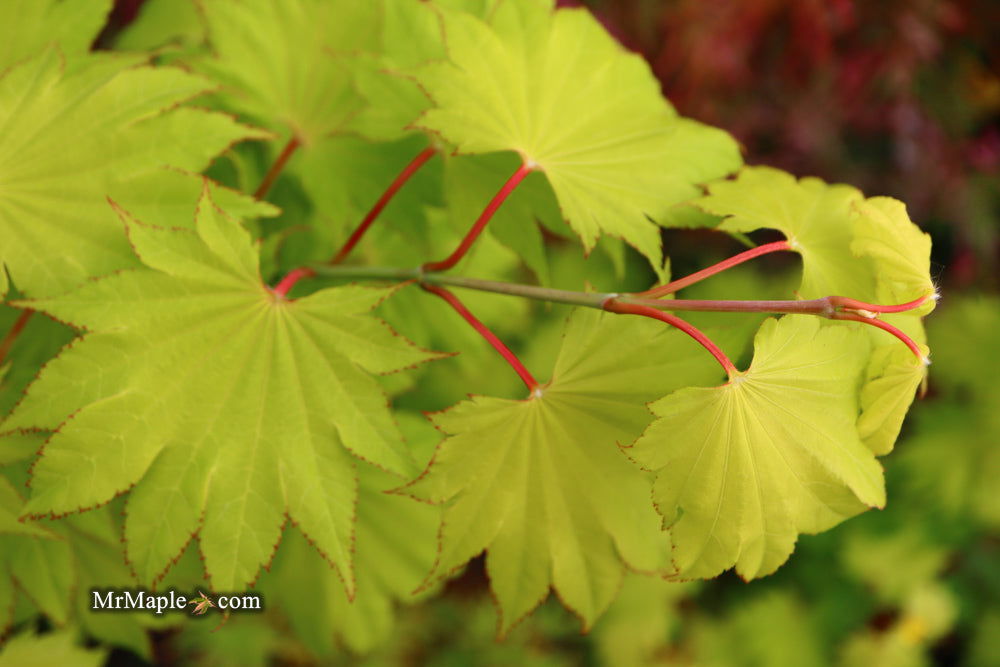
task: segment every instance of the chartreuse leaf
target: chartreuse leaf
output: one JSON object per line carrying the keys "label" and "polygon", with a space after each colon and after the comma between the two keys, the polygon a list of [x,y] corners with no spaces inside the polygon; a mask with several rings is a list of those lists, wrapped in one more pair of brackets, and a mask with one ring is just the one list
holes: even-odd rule
{"label": "chartreuse leaf", "polygon": [[5,0],[0,7],[0,72],[20,60],[34,55],[50,44],[57,43],[65,54],[72,56],[82,55],[87,52],[104,23],[112,5],[112,0]]}
{"label": "chartreuse leaf", "polygon": [[803,268],[799,297],[807,299],[838,294],[869,302],[875,297],[875,275],[870,262],[856,258],[851,249],[853,239],[852,222],[856,214],[856,207],[864,201],[861,192],[848,185],[829,185],[816,178],[797,179],[784,171],[767,167],[745,167],[736,179],[711,183],[708,187],[709,194],[693,202],[700,208],[715,215],[727,216],[717,229],[730,232],[749,232],[763,228],[777,229],[785,235],[794,250],[802,256]]}
{"label": "chartreuse leaf", "polygon": [[[528,176],[496,212],[491,220],[488,230],[497,240],[518,254],[543,285],[550,282],[548,264],[542,234],[538,225],[533,223],[537,218],[552,226],[560,220],[559,208],[551,189],[540,174]],[[484,206],[517,167],[516,156],[509,154],[490,154],[447,157],[445,164],[445,186],[449,215],[457,229],[464,231],[477,217]]]}
{"label": "chartreuse leaf", "polygon": [[203,41],[205,29],[198,10],[197,0],[145,0],[141,5],[138,16],[119,33],[115,39],[115,48],[122,50],[149,50],[158,48],[172,42],[187,45],[194,45]]}
{"label": "chartreuse leaf", "polygon": [[[358,522],[356,538],[356,570],[357,590],[353,600],[348,598],[338,575],[296,534],[287,535],[268,573],[261,578],[260,586],[270,608],[279,608],[303,643],[318,655],[324,656],[334,652],[337,639],[354,653],[367,653],[389,639],[394,627],[394,601],[413,602],[419,599],[411,593],[419,585],[437,555],[435,536],[440,517],[440,509],[384,492],[398,485],[399,480],[371,466],[361,465],[359,472]],[[428,461],[440,435],[422,415],[401,410],[396,415],[416,459]]]}
{"label": "chartreuse leaf", "polygon": [[721,176],[737,168],[741,162],[736,144],[726,133],[679,117],[659,92],[659,85],[640,56],[629,53],[614,40],[588,11],[581,9],[553,10],[553,2],[542,0],[506,0],[496,5],[487,23],[468,13],[442,10],[449,61],[429,63],[412,71],[435,105],[416,124],[439,135],[463,153],[514,151],[544,172],[556,194],[564,216],[589,251],[602,233],[623,237],[659,267],[661,263],[659,232],[646,216],[658,219],[673,205],[698,193],[693,184]]}
{"label": "chartreuse leaf", "polygon": [[[328,138],[297,158],[292,169],[299,177],[307,192],[317,221],[308,231],[317,238],[309,246],[312,256],[304,259],[308,261],[328,261],[343,244],[398,174],[427,146],[424,137],[410,137],[401,141],[377,143],[354,136],[346,135]],[[399,190],[379,216],[378,224],[369,233],[378,233],[378,228],[389,227],[416,238],[411,243],[413,255],[401,260],[414,265],[426,261],[425,248],[413,243],[427,233],[425,209],[441,202],[440,162],[434,158],[409,179],[404,187]],[[366,237],[364,243],[356,248],[352,257],[360,257],[366,252],[380,252],[379,242]]]}
{"label": "chartreuse leaf", "polygon": [[0,651],[0,667],[42,667],[48,665],[58,665],[66,667],[100,667],[107,659],[108,649],[87,648],[76,644],[73,632],[67,630],[38,636],[31,634],[22,634],[12,637]]}
{"label": "chartreuse leaf", "polygon": [[0,259],[20,291],[29,296],[46,296],[71,289],[89,277],[136,265],[129,246],[105,198],[112,192],[135,188],[131,196],[170,202],[149,175],[167,165],[196,172],[205,168],[211,159],[234,142],[263,135],[222,115],[176,105],[213,87],[201,77],[173,68],[130,67],[134,60],[108,57],[76,60],[72,73],[65,73],[60,55],[52,49],[7,71],[0,80],[0,98],[9,102],[0,107],[0,235],[4,239]]}
{"label": "chartreuse leaf", "polygon": [[[0,592],[0,598],[14,601],[14,583],[32,601],[34,605],[56,623],[63,626],[68,620],[71,606],[70,597],[73,580],[72,555],[67,541],[51,530],[39,523],[17,520],[23,509],[24,501],[5,477],[0,477]],[[4,615],[13,607],[9,604],[0,610]],[[3,617],[2,627],[6,626],[9,619]]]}
{"label": "chartreuse leaf", "polygon": [[[862,440],[879,457],[890,452],[900,431],[903,421],[919,387],[926,376],[926,366],[923,361],[915,357],[909,349],[900,345],[883,345],[873,349],[861,395],[861,412],[857,425]],[[928,352],[927,346],[921,346],[925,357]]]}
{"label": "chartreuse leaf", "polygon": [[[41,366],[55,355],[59,349],[73,338],[73,332],[70,328],[44,316],[29,316],[27,323],[12,345],[7,356],[6,373],[0,368],[0,416],[5,416],[22,396],[23,392],[37,374]],[[0,304],[0,332],[9,332],[24,315],[24,311]],[[6,441],[0,448],[0,465],[11,462],[7,455],[9,451]]]}
{"label": "chartreuse leaf", "polygon": [[869,506],[882,506],[886,500],[882,470],[871,451],[860,441],[855,424],[858,412],[857,391],[868,345],[865,335],[854,327],[834,326],[821,327],[818,319],[804,315],[766,321],[756,336],[754,359],[749,369],[718,388],[684,388],[650,405],[657,418],[628,452],[639,464],[658,473],[653,497],[671,532],[678,575],[683,578],[710,578],[733,566],[742,577],[750,579],[772,573],[789,557],[798,534],[823,531]]}
{"label": "chartreuse leaf", "polygon": [[138,257],[148,267],[96,280],[62,297],[23,303],[90,332],[49,365],[3,427],[56,430],[33,469],[29,514],[63,514],[104,502],[132,487],[125,530],[129,559],[143,583],[156,580],[197,531],[212,585],[219,590],[236,590],[254,579],[259,566],[269,559],[287,513],[352,584],[349,576],[356,479],[351,453],[405,476],[415,469],[372,373],[392,372],[433,356],[408,344],[367,313],[393,291],[352,286],[323,290],[293,303],[277,297],[259,281],[257,255],[248,233],[203,196],[194,230],[154,228],[121,214]]}
{"label": "chartreuse leaf", "polygon": [[[873,197],[855,205],[858,213],[853,226],[854,239],[850,249],[857,255],[873,258],[876,265],[876,295],[879,303],[892,304],[906,303],[935,294],[935,288],[930,276],[930,260],[931,240],[929,235],[921,231],[908,217],[905,206],[902,202],[888,197]],[[925,315],[933,309],[935,300],[930,297],[914,314]]]}
{"label": "chartreuse leaf", "polygon": [[[864,198],[860,191],[848,185],[826,183],[816,178],[796,179],[788,173],[770,167],[746,167],[735,180],[714,182],[708,186],[709,194],[693,203],[710,214],[726,216],[717,229],[730,232],[749,232],[764,228],[779,229],[802,257],[803,267],[799,297],[807,298],[841,295],[872,303],[892,304],[903,303],[934,294],[929,271],[930,238],[910,221],[901,202],[887,197]],[[934,303],[930,300],[928,305],[913,313],[919,315],[927,314]]]}
{"label": "chartreuse leaf", "polygon": [[626,567],[657,572],[667,567],[663,537],[649,501],[649,479],[623,458],[614,443],[630,441],[651,418],[643,402],[673,388],[713,379],[714,370],[687,337],[654,323],[580,310],[571,315],[551,383],[537,396],[522,401],[475,397],[433,417],[434,425],[450,436],[442,442],[424,475],[399,491],[445,507],[440,532],[440,553],[428,581],[450,574],[486,548],[486,565],[500,610],[499,629],[501,635],[545,598],[551,587],[588,628],[615,597]]}
{"label": "chartreuse leaf", "polygon": [[400,71],[434,60],[446,58],[440,17],[430,3],[411,0],[390,0],[382,3],[382,19],[379,27],[377,53],[356,62],[355,79],[357,87],[367,104],[352,121],[352,128],[368,138],[376,140],[395,140],[415,131],[408,126],[429,106],[427,98],[411,78],[401,75]]}
{"label": "chartreuse leaf", "polygon": [[[87,633],[105,643],[128,648],[147,660],[152,660],[151,640],[145,628],[156,618],[143,611],[108,614],[95,613],[90,609],[91,599],[90,591],[98,589],[135,587],[137,583],[123,556],[123,546],[120,541],[120,527],[113,525],[108,511],[99,511],[68,517],[59,523],[69,524],[64,532],[69,540],[79,578],[76,588],[76,618]],[[89,520],[97,530],[85,524],[85,520]]]}
{"label": "chartreuse leaf", "polygon": [[[901,202],[885,197],[864,198],[857,189],[844,185],[829,185],[816,178],[796,179],[786,172],[766,167],[744,168],[736,180],[709,184],[709,194],[693,203],[711,214],[727,216],[717,228],[728,232],[749,232],[762,228],[779,229],[803,259],[802,278],[798,294],[802,299],[839,295],[870,303],[890,305],[908,302],[935,293],[929,271],[930,239],[909,220]],[[915,358],[906,359],[899,342],[884,332],[871,327],[869,334],[874,349],[888,348],[872,357],[862,398],[863,413],[859,423],[864,441],[879,455],[891,450],[917,386],[926,378],[926,366]],[[922,344],[925,337],[919,317],[932,310],[934,300],[929,298],[926,304],[908,312],[880,316]]]}
{"label": "chartreuse leaf", "polygon": [[340,0],[204,0],[201,4],[209,29],[209,38],[216,54],[216,58],[197,61],[195,65],[224,84],[226,103],[274,130],[290,130],[303,144],[312,144],[323,137],[344,131],[352,117],[362,108],[363,100],[353,87],[351,64],[346,54],[353,51],[371,49],[376,42],[379,3]]}

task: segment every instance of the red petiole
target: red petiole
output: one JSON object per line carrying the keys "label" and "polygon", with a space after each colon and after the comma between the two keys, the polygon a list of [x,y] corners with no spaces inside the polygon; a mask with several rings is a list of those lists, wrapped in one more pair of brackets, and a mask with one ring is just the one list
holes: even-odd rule
{"label": "red petiole", "polygon": [[778,251],[792,250],[791,246],[787,240],[783,240],[759,246],[743,252],[716,264],[664,285],[636,294],[636,296],[654,298],[672,294],[682,289],[756,257]]}
{"label": "red petiole", "polygon": [[673,314],[648,306],[620,302],[615,297],[606,301],[603,307],[606,311],[621,314],[633,314],[660,320],[682,331],[695,340],[711,353],[726,372],[730,379],[738,372],[735,366],[723,351],[709,338],[697,328]]}
{"label": "red petiole", "polygon": [[538,383],[528,370],[511,350],[491,331],[465,307],[463,303],[451,292],[441,287],[425,283],[420,286],[425,290],[443,299],[485,339],[494,347],[515,371],[525,384],[532,395],[536,394],[539,388]]}
{"label": "red petiole", "polygon": [[[438,151],[433,147],[429,147],[420,152],[397,176],[372,207],[358,226],[329,263],[338,264],[346,258],[399,190]],[[272,292],[283,297],[301,280],[315,276],[315,271],[307,267],[298,267],[287,274],[273,287]],[[271,182],[284,165],[294,148],[287,147],[269,171]],[[266,184],[270,187],[270,182],[266,179],[261,188]]]}
{"label": "red petiole", "polygon": [[30,320],[34,313],[32,310],[24,310],[20,315],[6,335],[0,342],[0,365],[2,365],[11,348]]}
{"label": "red petiole", "polygon": [[525,161],[514,173],[491,200],[457,248],[446,258],[440,261],[427,263],[423,266],[424,270],[430,272],[445,271],[455,266],[465,255],[482,232],[497,210],[529,173],[536,168]]}
{"label": "red petiole", "polygon": [[379,198],[365,217],[335,256],[330,263],[337,264],[347,257],[388,203],[407,181],[432,157],[436,154],[436,148],[428,147],[416,156],[395,179]]}
{"label": "red petiole", "polygon": [[285,146],[270,168],[259,186],[255,192],[254,197],[259,200],[264,198],[287,163],[300,145],[300,141],[294,135]]}

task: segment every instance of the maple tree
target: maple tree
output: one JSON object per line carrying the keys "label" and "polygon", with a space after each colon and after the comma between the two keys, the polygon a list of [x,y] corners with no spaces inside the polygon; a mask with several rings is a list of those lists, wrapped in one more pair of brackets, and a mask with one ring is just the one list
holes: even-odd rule
{"label": "maple tree", "polygon": [[[418,600],[483,552],[503,635],[554,592],[589,630],[636,573],[668,581],[714,577],[731,568],[747,580],[774,572],[789,558],[799,534],[821,532],[887,499],[879,457],[890,451],[925,372],[928,352],[922,321],[937,301],[929,264],[930,242],[896,200],[764,167],[743,167],[737,143],[726,132],[677,115],[640,58],[624,50],[585,9],[556,9],[549,0],[343,2],[312,0],[204,0],[161,32],[124,34],[128,52],[86,51],[110,4],[102,0],[50,0],[30,4],[32,31],[6,43],[0,85],[0,287],[3,297],[0,384],[0,516],[5,544],[0,592],[4,626],[33,613],[20,596],[59,625],[76,623],[94,637],[150,655],[143,629],[164,622],[136,617],[113,624],[74,610],[73,596],[86,586],[207,587],[209,595],[260,585],[305,643],[322,654],[338,636],[355,651],[369,650],[390,630],[393,602]],[[802,279],[779,298],[678,298],[677,293],[773,252],[799,255]],[[704,226],[754,247],[674,281],[660,241],[662,227]],[[320,596],[322,613],[296,613],[296,599]],[[785,237],[757,245],[748,235],[767,228]]]}

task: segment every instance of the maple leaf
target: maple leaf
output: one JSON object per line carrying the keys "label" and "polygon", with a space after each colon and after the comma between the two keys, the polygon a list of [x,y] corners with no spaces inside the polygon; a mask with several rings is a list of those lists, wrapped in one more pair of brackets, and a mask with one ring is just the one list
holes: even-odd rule
{"label": "maple leaf", "polygon": [[[108,210],[106,198],[112,191],[128,188],[130,197],[169,203],[170,190],[161,190],[155,174],[165,166],[200,172],[220,152],[238,140],[270,136],[237,123],[225,115],[176,105],[213,88],[212,82],[178,69],[135,66],[140,60],[131,55],[78,58],[67,68],[57,50],[49,50],[6,71],[0,79],[0,99],[9,100],[0,110],[0,216],[0,260],[21,292],[28,296],[49,296],[78,286],[85,279],[136,264],[119,224]],[[0,269],[0,298],[7,293],[7,274]]]}
{"label": "maple leaf", "polygon": [[[908,217],[905,205],[900,201],[887,197],[873,197],[856,204],[857,215],[853,228],[854,239],[851,244],[851,249],[854,254],[873,258],[878,268],[876,279],[876,298],[880,303],[893,304],[906,303],[935,293],[935,288],[930,276],[930,262],[931,240],[929,235],[921,231]],[[910,314],[924,316],[934,308],[935,299],[931,298]]]}
{"label": "maple leaf", "polygon": [[[901,202],[885,197],[866,198],[853,186],[827,184],[816,178],[796,179],[786,172],[766,167],[743,168],[737,179],[709,184],[709,195],[694,201],[700,209],[726,217],[717,228],[728,232],[749,232],[762,228],[779,229],[802,258],[802,277],[798,295],[805,299],[839,295],[874,304],[895,305],[934,295],[935,289],[929,275],[930,240],[908,217]],[[896,340],[873,327],[867,332],[876,357],[871,360],[862,397],[863,412],[859,422],[865,440],[879,456],[890,451],[919,384],[926,378],[926,366],[921,360],[904,358]],[[934,298],[927,298],[926,302],[907,312],[882,314],[880,318],[899,328],[920,345],[926,338],[920,318],[934,308]]]}
{"label": "maple leaf", "polygon": [[329,654],[334,648],[334,640],[337,636],[355,653],[368,653],[391,637],[394,618],[393,601],[417,602],[411,592],[419,584],[434,560],[436,553],[435,534],[439,518],[437,508],[383,492],[399,485],[399,480],[370,466],[362,465],[359,477],[358,524],[356,539],[356,596],[348,598],[341,580],[299,536],[287,535],[268,575],[262,577],[261,588],[270,604],[280,607],[298,636],[319,654]]}
{"label": "maple leaf", "polygon": [[[904,347],[895,345],[885,345],[873,349],[861,395],[862,412],[856,425],[862,438],[877,456],[881,456],[890,452],[901,429],[903,421],[914,399],[917,390],[927,375],[927,365]],[[928,350],[925,344],[920,347],[926,357]]]}
{"label": "maple leaf", "polygon": [[226,103],[273,129],[289,129],[301,143],[309,145],[326,136],[344,131],[365,102],[354,89],[351,63],[345,54],[358,50],[370,50],[375,44],[379,14],[379,2],[309,0],[201,0],[216,58],[193,60],[192,65],[226,85]]}
{"label": "maple leaf", "polygon": [[857,259],[851,250],[853,238],[852,225],[857,205],[865,198],[855,187],[839,184],[830,185],[816,178],[797,179],[786,172],[768,167],[745,167],[735,180],[714,182],[708,185],[709,194],[692,202],[709,213],[727,217],[717,226],[721,231],[746,233],[763,228],[777,229],[785,235],[793,249],[801,255],[803,264],[801,285],[797,295],[805,299],[837,295],[846,295],[856,299],[871,302],[874,298],[874,272],[870,262]]}
{"label": "maple leaf", "polygon": [[25,502],[6,478],[0,475],[0,631],[9,627],[14,607],[15,583],[42,612],[59,625],[65,624],[69,617],[73,572],[71,551],[67,542],[63,537],[44,526],[34,522],[23,522],[18,519]]}
{"label": "maple leaf", "polygon": [[137,255],[147,268],[101,278],[59,298],[19,303],[89,331],[46,367],[2,428],[55,430],[34,467],[27,512],[60,514],[101,503],[134,486],[128,501],[125,529],[128,556],[142,582],[155,581],[197,531],[213,588],[235,590],[252,581],[260,565],[270,559],[287,512],[351,584],[351,552],[356,476],[350,452],[400,475],[410,475],[415,466],[390,415],[385,396],[369,373],[392,372],[435,356],[409,344],[367,313],[394,290],[349,286],[327,289],[295,301],[284,300],[260,283],[256,250],[245,230],[213,205],[206,192],[200,201],[195,229],[164,229],[143,224],[120,212]]}
{"label": "maple leaf", "polygon": [[721,387],[682,389],[650,405],[657,418],[626,453],[645,468],[658,472],[653,497],[670,531],[679,578],[712,578],[733,565],[742,577],[750,579],[772,573],[790,556],[799,532],[818,533],[871,506],[884,506],[885,493],[881,467],[860,438],[855,425],[859,409],[857,391],[868,345],[866,336],[854,326],[821,326],[818,319],[808,316],[790,316],[765,321],[756,337],[754,359],[749,369]]}
{"label": "maple leaf", "polygon": [[[802,256],[803,268],[799,296],[804,299],[841,295],[872,303],[897,304],[932,295],[934,288],[929,275],[930,238],[910,221],[902,203],[887,197],[866,198],[853,186],[826,183],[816,178],[797,179],[786,172],[768,167],[745,167],[736,179],[708,184],[709,194],[692,202],[704,211],[726,217],[717,227],[721,231],[747,233],[763,228],[777,229],[785,235],[794,250]],[[929,300],[928,306],[910,315],[925,315],[934,302]]]}
{"label": "maple leaf", "polygon": [[554,10],[552,2],[533,0],[507,0],[495,6],[488,23],[471,14],[441,9],[449,61],[429,63],[410,70],[434,104],[415,124],[455,145],[461,153],[517,151],[525,162],[544,172],[557,196],[563,215],[589,251],[602,233],[623,237],[658,267],[662,262],[658,228],[646,218],[661,219],[671,206],[698,193],[695,184],[734,171],[741,163],[736,143],[722,131],[679,117],[664,98],[645,61],[621,47],[585,9]]}
{"label": "maple leaf", "polygon": [[34,55],[50,44],[57,43],[65,54],[72,57],[81,56],[88,51],[104,24],[113,0],[5,0],[0,7],[0,72],[20,60]]}
{"label": "maple leaf", "polygon": [[501,635],[543,600],[551,586],[588,628],[615,596],[626,567],[658,572],[667,566],[662,534],[649,500],[649,480],[621,455],[614,443],[631,441],[651,419],[642,403],[674,387],[714,378],[716,371],[683,334],[646,322],[579,309],[571,317],[552,381],[537,397],[523,401],[475,397],[433,417],[434,424],[447,435],[424,474],[398,492],[437,504],[445,504],[440,533],[440,554],[427,582],[448,575],[485,549],[491,586],[501,611],[498,626]]}
{"label": "maple leaf", "polygon": [[0,654],[0,667],[23,667],[29,665],[63,665],[75,667],[100,667],[108,662],[110,651],[105,648],[89,648],[77,645],[75,634],[72,630],[62,630],[41,635],[36,635],[30,632],[17,635],[6,642]]}

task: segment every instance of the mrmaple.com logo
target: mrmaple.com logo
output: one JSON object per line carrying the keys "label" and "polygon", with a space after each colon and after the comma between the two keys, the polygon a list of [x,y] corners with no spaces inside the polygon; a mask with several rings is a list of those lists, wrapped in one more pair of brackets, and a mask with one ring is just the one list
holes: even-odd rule
{"label": "mrmaple.com logo", "polygon": [[239,611],[255,612],[263,609],[261,596],[256,593],[248,593],[228,595],[216,595],[211,597],[200,591],[197,596],[189,598],[172,590],[155,594],[144,590],[130,589],[91,590],[91,611],[126,611],[145,610],[160,615],[167,611],[181,611],[191,607],[190,614],[201,615],[214,608],[222,612]]}

